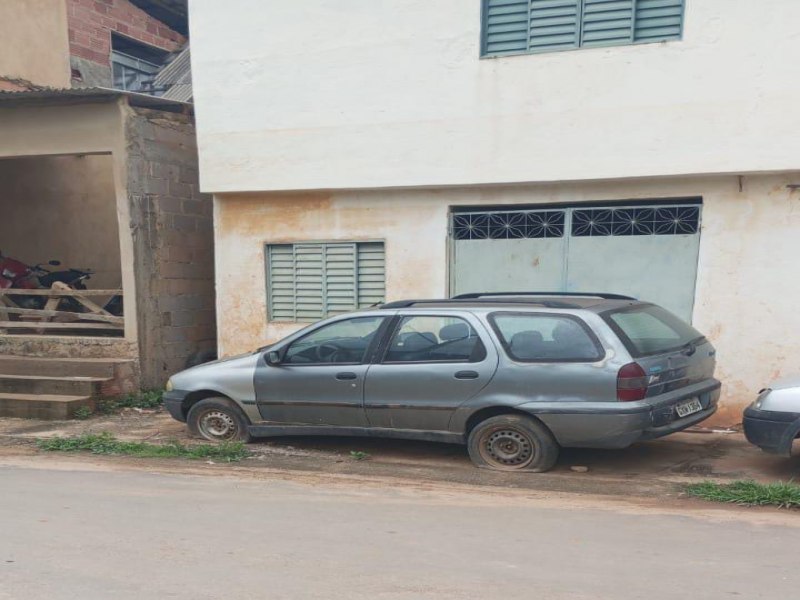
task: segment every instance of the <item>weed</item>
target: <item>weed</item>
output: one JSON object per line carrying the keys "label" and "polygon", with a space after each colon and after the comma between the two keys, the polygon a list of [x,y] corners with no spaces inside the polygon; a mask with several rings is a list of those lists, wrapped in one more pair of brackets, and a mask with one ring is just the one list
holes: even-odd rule
{"label": "weed", "polygon": [[119,408],[136,408],[151,409],[161,406],[163,402],[163,391],[159,390],[143,390],[136,393],[129,394],[116,401]]}
{"label": "weed", "polygon": [[159,390],[143,390],[138,392],[129,394],[119,398],[107,398],[98,402],[98,409],[105,414],[111,414],[123,408],[155,409],[163,404],[163,391]]}
{"label": "weed", "polygon": [[784,508],[800,508],[800,485],[790,482],[781,482],[762,484],[751,481],[736,481],[729,484],[721,484],[710,482],[704,482],[687,486],[687,493],[692,496],[712,501],[738,504],[748,506],[762,506],[769,505]]}
{"label": "weed", "polygon": [[85,420],[91,417],[93,413],[93,411],[90,407],[86,406],[81,406],[74,411],[73,416],[76,419],[81,420]]}
{"label": "weed", "polygon": [[367,453],[362,451],[351,451],[350,454],[351,458],[355,460],[360,461],[368,459],[371,456]]}
{"label": "weed", "polygon": [[155,444],[144,442],[132,442],[119,440],[107,432],[95,434],[88,433],[77,436],[42,439],[37,440],[37,445],[41,450],[67,452],[88,451],[95,454],[114,455],[127,455],[148,458],[171,458],[214,459],[226,462],[240,461],[251,454],[241,442],[227,442],[216,445],[204,444],[186,446],[177,441],[171,441],[164,444]]}

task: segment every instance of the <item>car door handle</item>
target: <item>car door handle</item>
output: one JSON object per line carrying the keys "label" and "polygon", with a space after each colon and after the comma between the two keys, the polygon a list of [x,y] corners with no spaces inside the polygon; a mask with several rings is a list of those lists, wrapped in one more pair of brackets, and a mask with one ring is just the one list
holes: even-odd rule
{"label": "car door handle", "polygon": [[336,379],[339,380],[353,380],[357,379],[357,377],[356,373],[350,372],[341,372],[336,374]]}
{"label": "car door handle", "polygon": [[458,379],[475,379],[479,378],[479,374],[475,371],[465,370],[463,371],[459,371],[455,373],[454,377]]}

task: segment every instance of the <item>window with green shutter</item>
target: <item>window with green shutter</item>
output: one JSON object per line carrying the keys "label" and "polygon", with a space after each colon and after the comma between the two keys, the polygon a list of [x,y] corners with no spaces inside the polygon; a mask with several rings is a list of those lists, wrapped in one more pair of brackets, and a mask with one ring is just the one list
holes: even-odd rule
{"label": "window with green shutter", "polygon": [[528,53],[550,52],[567,49],[654,42],[680,39],[682,35],[685,0],[483,0],[482,55],[487,56]]}
{"label": "window with green shutter", "polygon": [[270,244],[266,246],[266,256],[268,315],[269,321],[290,322],[313,322],[333,315],[368,307],[385,301],[385,255],[383,242],[302,242],[291,244]]}

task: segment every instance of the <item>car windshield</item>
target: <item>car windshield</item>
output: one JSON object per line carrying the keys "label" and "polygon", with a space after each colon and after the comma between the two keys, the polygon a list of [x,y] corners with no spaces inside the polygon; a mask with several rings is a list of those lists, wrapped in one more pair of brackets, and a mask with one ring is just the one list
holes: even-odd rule
{"label": "car windshield", "polygon": [[679,349],[691,342],[702,340],[704,336],[690,325],[663,308],[653,305],[643,305],[605,313],[604,317],[615,330],[633,356],[637,357],[662,353]]}

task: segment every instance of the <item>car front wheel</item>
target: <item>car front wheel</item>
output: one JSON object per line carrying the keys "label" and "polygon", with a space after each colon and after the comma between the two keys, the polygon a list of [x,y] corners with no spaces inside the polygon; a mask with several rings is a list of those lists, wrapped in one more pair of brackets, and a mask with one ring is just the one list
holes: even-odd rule
{"label": "car front wheel", "polygon": [[507,471],[519,471],[542,472],[549,470],[555,465],[559,452],[559,445],[546,427],[534,419],[520,415],[500,415],[483,420],[471,430],[468,440],[468,449],[470,457],[477,466]]}
{"label": "car front wheel", "polygon": [[234,441],[249,442],[251,438],[248,429],[248,420],[239,407],[231,400],[222,397],[206,398],[198,402],[191,407],[187,416],[187,425],[192,433],[207,440],[217,442],[229,442]]}

